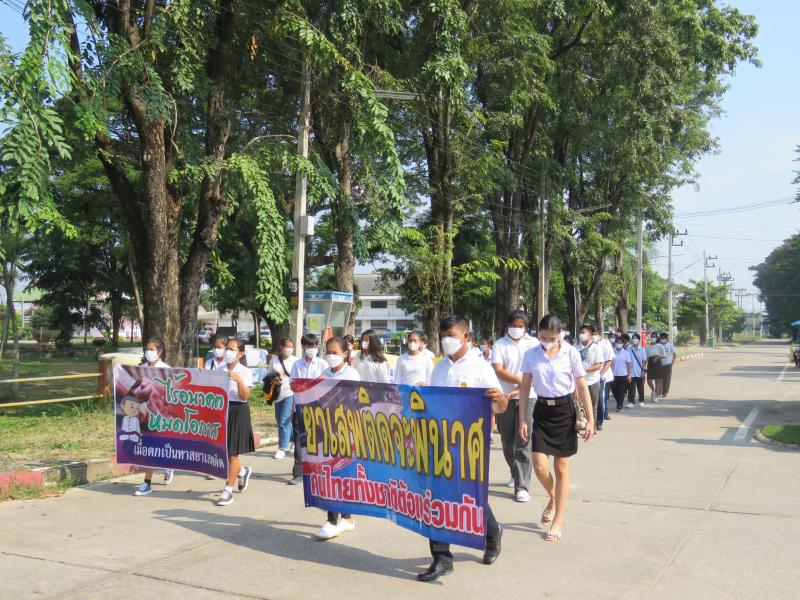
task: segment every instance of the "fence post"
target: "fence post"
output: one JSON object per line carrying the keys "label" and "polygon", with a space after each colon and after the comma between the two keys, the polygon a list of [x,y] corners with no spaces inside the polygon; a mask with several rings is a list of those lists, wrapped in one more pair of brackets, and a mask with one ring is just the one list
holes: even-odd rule
{"label": "fence post", "polygon": [[98,381],[98,387],[97,394],[102,397],[98,399],[98,406],[101,407],[112,402],[112,397],[113,399],[111,384],[112,379],[109,367],[112,361],[100,358],[98,361],[98,370],[99,374]]}

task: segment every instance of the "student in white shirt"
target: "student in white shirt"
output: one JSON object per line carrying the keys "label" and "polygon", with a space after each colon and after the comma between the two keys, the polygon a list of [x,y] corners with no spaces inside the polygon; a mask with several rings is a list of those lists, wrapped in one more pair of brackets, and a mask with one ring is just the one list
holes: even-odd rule
{"label": "student in white shirt", "polygon": [[[506,335],[496,341],[493,348],[491,362],[503,391],[509,398],[508,410],[496,416],[496,421],[501,440],[504,457],[511,473],[511,479],[508,485],[514,487],[516,501],[521,502],[530,502],[530,483],[532,471],[532,462],[530,446],[518,437],[518,398],[519,388],[522,381],[522,364],[525,353],[531,348],[538,346],[538,340],[527,334],[528,320],[527,314],[520,310],[513,310],[506,318]],[[529,403],[525,418],[526,422],[531,426],[533,415],[533,403]]]}
{"label": "student in white shirt", "polygon": [[[610,420],[608,413],[608,404],[611,393],[611,385],[613,381],[613,375],[611,371],[611,361],[613,358],[613,346],[611,341],[598,332],[597,343],[601,353],[604,362],[600,372],[600,379],[601,383],[600,390],[600,406],[603,410],[598,410],[597,424],[601,425],[606,420]],[[608,335],[613,339],[613,334]]]}
{"label": "student in white shirt", "polygon": [[612,389],[616,404],[616,412],[622,412],[624,403],[628,392],[628,387],[632,378],[632,357],[625,348],[627,334],[622,334],[621,337],[617,337],[614,344],[614,356],[611,367],[614,378]]}
{"label": "student in white shirt", "polygon": [[481,338],[479,347],[482,356],[486,361],[491,363],[491,356],[493,348],[493,342],[488,338]]}
{"label": "student in white shirt", "polygon": [[394,383],[397,384],[417,386],[424,386],[429,384],[431,373],[433,369],[433,363],[429,356],[422,353],[420,332],[416,331],[412,331],[407,338],[407,352],[402,354],[398,359],[394,374]]}
{"label": "student in white shirt", "polygon": [[602,383],[600,377],[600,370],[604,363],[602,353],[598,345],[595,341],[593,337],[595,330],[592,325],[585,324],[580,327],[579,333],[577,349],[581,357],[583,366],[586,373],[585,379],[589,393],[593,409],[594,418],[597,425],[597,430],[602,430],[602,423],[597,421],[598,417],[598,410],[600,402],[600,390]]}
{"label": "student in white shirt", "polygon": [[[468,340],[468,323],[463,317],[449,316],[441,320],[439,327],[443,357],[434,367],[431,377],[431,386],[487,388],[485,394],[497,414],[503,413],[507,407],[507,398],[500,388],[500,384],[492,367],[480,357],[469,351]],[[430,540],[430,549],[434,560],[426,571],[417,575],[418,580],[428,582],[453,572],[453,557],[449,543]],[[501,548],[502,528],[497,522],[489,506],[486,525],[486,548],[482,563],[489,565],[494,563],[500,554]]]}
{"label": "student in white shirt", "polygon": [[380,342],[374,330],[370,329],[361,334],[361,350],[352,362],[359,374],[361,381],[377,383],[390,383],[389,367],[388,362],[381,349]]}
{"label": "student in white shirt", "polygon": [[293,402],[293,395],[290,384],[291,378],[290,374],[294,364],[299,359],[294,354],[294,344],[290,339],[284,338],[280,340],[277,353],[271,359],[269,369],[281,375],[281,388],[277,399],[274,404],[275,410],[275,417],[278,428],[279,444],[274,456],[275,459],[283,459],[290,450],[293,429],[292,424]]}
{"label": "student in white shirt", "polygon": [[634,333],[630,339],[630,344],[627,349],[631,356],[632,362],[632,378],[631,383],[628,389],[628,408],[635,408],[636,394],[638,390],[639,405],[644,402],[644,384],[646,377],[646,368],[647,358],[645,350],[641,346],[641,339],[639,334]]}
{"label": "student in white shirt", "polygon": [[[162,360],[166,350],[164,342],[158,338],[151,338],[145,346],[144,353],[144,357],[141,364],[143,367],[167,369],[172,368]],[[145,469],[144,483],[137,487],[133,494],[136,496],[144,496],[152,493],[152,479],[155,469]],[[170,485],[174,478],[174,469],[166,469],[164,472],[164,485]],[[140,407],[140,412],[147,414],[154,408],[158,411],[158,407],[151,407],[149,403]]]}
{"label": "student in white shirt", "polygon": [[[590,440],[594,431],[593,411],[588,389],[585,382],[585,372],[579,352],[573,347],[559,340],[560,320],[556,315],[546,315],[539,324],[539,335],[540,345],[526,352],[522,365],[523,380],[520,390],[520,414],[525,409],[532,387],[538,396],[534,412],[533,425],[529,433],[528,423],[520,422],[520,437],[524,440],[532,437],[534,467],[537,477],[551,499],[542,515],[541,524],[550,523],[550,528],[545,538],[548,542],[561,540],[561,532],[569,491],[569,457],[577,453],[576,413],[572,399],[576,391],[586,413],[588,423],[583,433],[584,441]],[[549,456],[554,456],[555,478],[549,471]]]}
{"label": "student in white shirt", "polygon": [[230,339],[227,345],[225,357],[228,367],[229,384],[228,395],[229,405],[227,431],[228,461],[228,480],[216,503],[219,506],[227,506],[233,502],[233,485],[237,484],[238,491],[243,492],[247,489],[252,472],[252,468],[241,466],[240,455],[255,452],[255,446],[248,400],[253,383],[252,372],[246,365],[244,355],[245,349],[243,340]]}
{"label": "student in white shirt", "polygon": [[428,348],[429,339],[426,333],[422,331],[420,340],[421,340],[422,353],[427,356],[435,363],[436,359],[436,355]]}
{"label": "student in white shirt", "polygon": [[651,401],[657,404],[662,392],[662,362],[666,357],[666,353],[664,348],[659,342],[659,337],[657,333],[653,331],[650,344],[646,347],[646,352],[648,360],[647,365],[647,384],[651,391]]}
{"label": "student in white shirt", "polygon": [[[302,357],[295,361],[290,372],[291,381],[298,379],[315,379],[321,376],[329,365],[325,360],[318,358],[319,342],[318,335],[311,333],[305,333],[301,338]],[[301,447],[298,439],[299,429],[296,419],[296,414],[292,413],[293,425],[294,461],[292,472],[292,477],[286,484],[293,485],[302,484],[302,468]]]}
{"label": "student in white shirt", "polygon": [[[326,349],[325,360],[329,366],[322,374],[323,378],[336,380],[361,381],[359,374],[349,363],[349,352],[347,342],[344,338],[339,336],[330,338],[326,342]],[[326,523],[314,535],[317,540],[329,540],[336,537],[341,533],[355,530],[355,523],[350,514],[340,514],[328,510]]]}
{"label": "student in white shirt", "polygon": [[209,370],[216,370],[227,371],[227,364],[224,357],[225,357],[226,348],[228,341],[227,336],[221,335],[216,335],[214,343],[213,357],[209,359],[205,362],[205,368]]}
{"label": "student in white shirt", "polygon": [[671,381],[673,365],[677,355],[675,347],[669,340],[668,334],[665,332],[661,332],[659,338],[660,344],[664,347],[665,357],[662,361],[662,381],[661,398],[666,398],[669,392]]}

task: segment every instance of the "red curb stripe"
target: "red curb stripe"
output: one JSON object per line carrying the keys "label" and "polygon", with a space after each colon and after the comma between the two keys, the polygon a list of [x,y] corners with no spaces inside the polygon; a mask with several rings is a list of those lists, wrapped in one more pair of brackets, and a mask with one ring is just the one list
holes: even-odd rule
{"label": "red curb stripe", "polygon": [[44,485],[44,477],[43,473],[34,471],[12,471],[8,472],[0,473],[0,492],[4,493],[8,492],[13,485],[20,487],[30,488]]}

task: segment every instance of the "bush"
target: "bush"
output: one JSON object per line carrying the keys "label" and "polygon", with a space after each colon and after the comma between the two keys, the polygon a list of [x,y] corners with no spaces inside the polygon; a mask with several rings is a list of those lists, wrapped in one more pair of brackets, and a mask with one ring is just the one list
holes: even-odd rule
{"label": "bush", "polygon": [[686,330],[682,330],[677,333],[674,340],[675,344],[679,346],[686,346],[693,340],[694,336],[692,332]]}

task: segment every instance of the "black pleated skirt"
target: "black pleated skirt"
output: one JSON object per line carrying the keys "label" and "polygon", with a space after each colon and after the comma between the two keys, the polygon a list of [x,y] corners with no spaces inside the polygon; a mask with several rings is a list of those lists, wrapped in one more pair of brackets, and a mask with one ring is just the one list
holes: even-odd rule
{"label": "black pleated skirt", "polygon": [[229,456],[237,456],[243,454],[254,452],[255,448],[249,405],[247,402],[230,402],[229,407],[227,433],[227,444]]}
{"label": "black pleated skirt", "polygon": [[577,453],[578,445],[578,439],[575,427],[576,421],[576,414],[570,395],[557,398],[539,398],[535,405],[533,415],[532,440],[532,451],[552,456],[563,457],[568,457]]}
{"label": "black pleated skirt", "polygon": [[652,361],[648,361],[647,368],[647,377],[654,380],[662,378],[662,365],[661,361],[654,361],[650,360]]}

